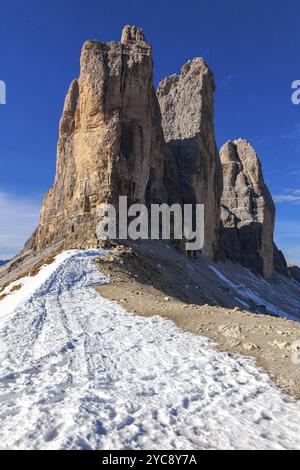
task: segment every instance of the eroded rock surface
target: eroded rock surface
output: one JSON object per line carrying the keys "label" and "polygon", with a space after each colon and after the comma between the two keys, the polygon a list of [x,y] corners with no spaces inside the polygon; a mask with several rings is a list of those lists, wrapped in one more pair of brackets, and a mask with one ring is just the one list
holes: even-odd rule
{"label": "eroded rock surface", "polygon": [[183,204],[205,204],[205,245],[202,253],[213,259],[217,250],[220,213],[221,180],[221,171],[218,152],[215,141],[214,120],[214,108],[213,95],[215,87],[212,73],[202,58],[196,58],[183,66],[180,75],[170,76],[160,82],[158,89],[158,96],[162,114],[162,120],[165,139],[176,161],[181,199]]}
{"label": "eroded rock surface", "polygon": [[275,216],[275,207],[270,193],[264,181],[261,164],[256,152],[248,141],[240,139],[235,141],[228,141],[221,149],[220,154],[223,172],[223,188],[221,217],[222,221],[221,238],[221,249],[225,257],[242,264],[258,273],[270,278],[274,271],[274,249],[273,240]]}
{"label": "eroded rock surface", "polygon": [[39,226],[25,245],[18,262],[22,263],[27,252],[40,255],[45,250],[49,254],[70,248],[94,248],[100,245],[96,233],[99,206],[104,202],[117,203],[119,196],[128,196],[128,203],[158,203],[205,204],[205,243],[202,253],[210,258],[230,259],[270,278],[275,270],[286,276],[290,275],[284,256],[273,243],[275,208],[271,195],[264,182],[261,165],[255,151],[246,140],[228,141],[221,150],[222,166],[215,142],[214,117],[214,81],[212,72],[202,58],[197,58],[183,65],[180,75],[169,76],[160,83],[156,94],[153,84],[153,67],[151,46],[147,42],[142,30],[135,26],[126,26],[123,30],[120,42],[87,41],[82,48],[79,78],[72,82],[67,94],[60,123],[55,182],[47,194],[42,206]]}
{"label": "eroded rock surface", "polygon": [[119,195],[127,196],[130,202],[142,203],[146,201],[164,202],[173,197],[176,190],[176,181],[167,184],[172,190],[168,196],[164,182],[170,178],[176,179],[172,163],[172,157],[166,146],[161,125],[161,116],[157,98],[153,83],[153,70],[151,46],[147,43],[141,29],[133,26],[126,26],[122,33],[121,42],[109,42],[87,41],[82,48],[80,64],[80,78],[72,82],[66,98],[60,125],[55,183],[46,196],[42,206],[39,226],[26,245],[25,250],[32,249],[39,251],[55,243],[63,243],[65,247],[80,247],[85,248],[98,246],[95,228],[97,220],[96,214],[99,204],[106,202],[115,202]]}

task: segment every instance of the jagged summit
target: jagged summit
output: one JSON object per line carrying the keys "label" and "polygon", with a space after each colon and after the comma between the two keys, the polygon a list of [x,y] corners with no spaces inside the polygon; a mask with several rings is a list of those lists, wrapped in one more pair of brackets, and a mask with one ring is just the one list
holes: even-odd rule
{"label": "jagged summit", "polygon": [[[153,67],[151,47],[146,43],[141,29],[134,26],[125,26],[122,35],[122,42],[110,42],[88,41],[83,45],[80,61],[80,77],[72,82],[66,98],[60,125],[55,183],[46,196],[42,206],[39,226],[24,249],[38,251],[54,245],[61,245],[65,248],[90,247],[97,246],[98,242],[95,229],[97,222],[97,209],[102,202],[115,202],[120,195],[127,196],[130,202],[144,203],[147,201],[166,202],[168,198],[167,180],[172,174],[172,157],[166,146],[161,125],[161,117],[157,98],[153,83]],[[171,192],[174,192],[174,176]]]}
{"label": "jagged summit", "polygon": [[125,25],[122,31],[121,39],[121,43],[135,42],[140,43],[146,43],[145,35],[144,35],[143,31],[140,27],[128,25]]}
{"label": "jagged summit", "polygon": [[156,94],[153,83],[153,66],[151,46],[147,43],[141,27],[127,25],[123,29],[120,42],[86,41],[83,46],[80,59],[80,76],[71,83],[65,102],[60,125],[55,179],[43,202],[38,228],[26,244],[21,256],[68,248],[93,248],[99,245],[96,232],[98,206],[104,202],[116,202],[120,195],[128,197],[130,203],[158,203],[205,204],[205,241],[202,254],[212,259],[230,260],[241,263],[258,273],[270,278],[275,269],[288,277],[289,272],[283,255],[273,243],[275,208],[271,195],[264,181],[260,160],[250,142],[242,138],[226,142],[219,155],[215,140],[214,115],[214,96],[215,86],[213,73],[202,57],[197,57],[183,64],[179,75],[171,75],[160,82]]}
{"label": "jagged summit", "polygon": [[211,80],[213,84],[214,91],[215,91],[215,87],[214,78],[213,74],[209,66],[205,60],[204,59],[204,58],[199,56],[189,60],[181,67],[180,75],[183,77],[189,73],[191,71],[195,73],[197,70],[201,71],[206,70],[207,74],[209,75]]}
{"label": "jagged summit", "polygon": [[159,96],[166,94],[172,84],[176,83],[186,76],[190,72],[195,74],[199,73],[201,76],[204,72],[209,76],[211,81],[213,85],[213,91],[215,91],[215,87],[214,78],[213,74],[209,66],[202,57],[196,57],[187,61],[181,68],[179,74],[177,73],[172,74],[166,77],[160,81],[157,91]]}

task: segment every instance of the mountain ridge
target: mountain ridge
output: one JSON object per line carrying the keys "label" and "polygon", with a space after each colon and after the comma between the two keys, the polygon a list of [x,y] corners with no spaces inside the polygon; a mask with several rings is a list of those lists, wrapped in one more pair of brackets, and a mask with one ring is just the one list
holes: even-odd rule
{"label": "mountain ridge", "polygon": [[214,95],[215,87],[213,73],[201,57],[188,61],[181,69],[180,74],[167,77],[161,81],[156,92],[153,83],[153,63],[151,47],[146,41],[143,31],[135,26],[127,26],[123,29],[120,42],[85,41],[81,53],[79,78],[72,82],[66,97],[59,129],[55,182],[46,195],[42,205],[39,225],[25,245],[20,255],[1,270],[0,281],[12,278],[16,272],[24,271],[63,250],[99,248],[104,244],[97,239],[96,228],[98,222],[97,209],[102,202],[116,203],[119,195],[127,196],[130,203],[203,204],[205,208],[205,243],[202,252],[195,254],[215,261],[240,263],[254,273],[276,281],[277,274],[300,281],[295,269],[288,269],[285,257],[273,242],[275,215],[274,202],[264,181],[261,163],[256,151],[247,140],[242,139],[226,142],[219,153],[216,147],[214,121]]}

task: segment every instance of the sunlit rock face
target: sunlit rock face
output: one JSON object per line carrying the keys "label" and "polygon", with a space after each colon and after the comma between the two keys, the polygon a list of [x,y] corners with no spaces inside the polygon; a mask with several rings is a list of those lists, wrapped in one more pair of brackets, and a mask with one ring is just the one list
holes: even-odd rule
{"label": "sunlit rock face", "polygon": [[[96,212],[102,202],[115,202],[119,195],[127,196],[130,202],[166,202],[175,198],[177,184],[171,155],[166,146],[161,125],[161,116],[157,98],[153,83],[153,68],[151,46],[146,42],[142,29],[132,26],[127,26],[123,29],[121,42],[110,42],[88,41],[83,45],[80,62],[80,77],[73,81],[67,95],[60,124],[55,182],[46,196],[42,206],[39,226],[26,245],[25,250],[31,249],[40,250],[54,243],[62,243],[66,246],[83,247],[97,246],[95,226],[97,221]],[[172,184],[167,181],[172,178]]]}
{"label": "sunlit rock face", "polygon": [[106,202],[117,204],[119,196],[127,196],[129,203],[144,203],[148,206],[153,203],[205,204],[204,246],[202,253],[211,259],[234,260],[269,278],[275,270],[286,276],[290,275],[283,255],[273,243],[275,208],[272,198],[263,178],[261,164],[253,147],[245,140],[228,141],[218,153],[215,141],[214,116],[214,80],[212,72],[202,58],[191,60],[183,66],[179,75],[171,75],[160,82],[156,93],[153,83],[153,66],[151,46],[147,42],[142,30],[135,26],[126,26],[123,30],[120,42],[87,41],[82,47],[79,78],[72,82],[66,97],[60,124],[55,180],[42,205],[39,225],[25,246],[22,254],[27,251],[40,252],[47,248],[96,248],[100,243],[96,234],[99,207]]}
{"label": "sunlit rock face", "polygon": [[229,141],[222,147],[220,152],[223,174],[223,188],[221,216],[222,221],[221,236],[221,250],[225,257],[242,264],[267,277],[271,277],[274,271],[274,249],[273,240],[275,216],[275,207],[270,193],[264,181],[261,164],[255,151],[248,141],[240,139],[235,141]]}

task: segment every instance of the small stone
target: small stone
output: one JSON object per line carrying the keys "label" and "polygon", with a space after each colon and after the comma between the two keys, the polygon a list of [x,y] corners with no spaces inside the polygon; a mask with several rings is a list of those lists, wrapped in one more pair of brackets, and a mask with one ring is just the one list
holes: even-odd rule
{"label": "small stone", "polygon": [[239,347],[241,344],[241,342],[237,340],[229,340],[228,344],[232,347]]}
{"label": "small stone", "polygon": [[290,344],[289,349],[290,351],[295,352],[296,352],[296,353],[300,351],[300,342],[299,340],[297,341],[293,342],[295,343]]}
{"label": "small stone", "polygon": [[218,328],[218,329],[222,334],[224,336],[228,338],[243,338],[241,328],[238,326],[227,327],[226,325],[220,325]]}
{"label": "small stone", "polygon": [[253,343],[244,343],[243,345],[243,349],[247,351],[256,351],[260,349],[261,348],[257,345]]}
{"label": "small stone", "polygon": [[278,348],[282,350],[286,349],[290,349],[291,345],[291,344],[285,341],[275,340],[273,341],[273,345],[277,346]]}

